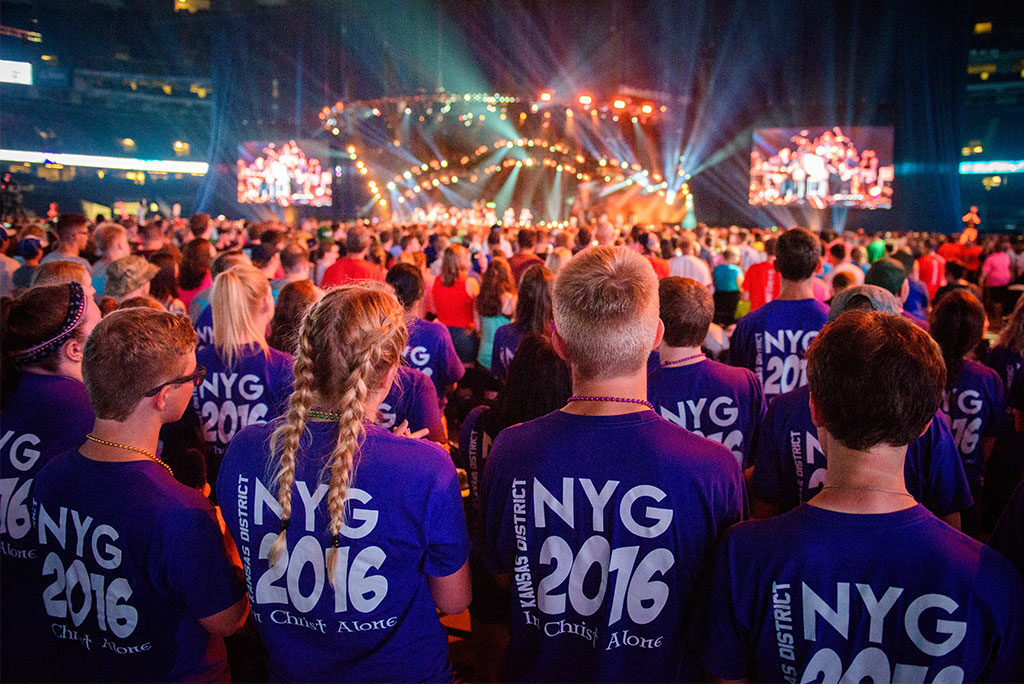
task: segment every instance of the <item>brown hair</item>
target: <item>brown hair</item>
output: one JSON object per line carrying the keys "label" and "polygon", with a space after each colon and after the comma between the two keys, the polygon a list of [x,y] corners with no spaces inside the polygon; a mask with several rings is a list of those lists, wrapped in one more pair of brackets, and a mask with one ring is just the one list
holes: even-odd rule
{"label": "brown hair", "polygon": [[478,313],[482,317],[492,317],[502,315],[502,294],[516,294],[516,287],[509,264],[504,258],[493,258],[483,275],[479,294],[475,301]]}
{"label": "brown hair", "polygon": [[[330,537],[336,542],[344,522],[346,493],[355,469],[368,397],[373,390],[382,386],[388,374],[399,362],[408,337],[404,310],[387,284],[366,282],[332,289],[310,309],[303,321],[294,366],[295,385],[284,421],[273,433],[270,443],[271,457],[277,460],[274,478],[278,485],[277,497],[282,509],[282,529],[268,552],[271,565],[276,564],[286,547],[286,521],[290,519],[292,491],[301,438],[305,431],[308,413],[315,394],[331,409],[341,414],[336,441],[326,467],[330,474],[327,498]],[[328,576],[333,585],[338,546],[332,546],[327,557]]]}
{"label": "brown hair", "polygon": [[817,268],[821,257],[821,248],[819,239],[815,234],[804,228],[793,228],[779,235],[775,246],[776,252],[775,268],[779,273],[781,277],[792,282],[799,282],[811,277]]}
{"label": "brown hair", "polygon": [[664,340],[667,345],[674,347],[690,347],[702,345],[714,316],[714,300],[708,288],[693,279],[679,277],[669,277],[659,280],[660,317],[665,327]]}
{"label": "brown hair", "polygon": [[115,310],[141,307],[145,307],[159,311],[166,311],[165,307],[155,298],[151,296],[136,296],[120,302]]}
{"label": "brown hair", "polygon": [[1000,333],[995,346],[1001,346],[1006,347],[1019,355],[1024,356],[1024,295],[1018,299],[1014,309]]}
{"label": "brown hair", "polygon": [[900,316],[852,309],[825,326],[806,352],[808,380],[811,394],[825,427],[832,436],[850,449],[863,450],[882,444],[900,447],[914,441],[934,417],[941,401],[946,372],[941,352],[935,342],[919,327]]}
{"label": "brown hair", "polygon": [[180,266],[179,279],[179,284],[182,289],[193,290],[199,287],[202,283],[204,278],[210,271],[212,259],[212,246],[209,241],[201,238],[195,238],[184,245],[182,250],[183,258]]}
{"label": "brown hair", "polygon": [[442,255],[442,261],[440,277],[442,284],[446,287],[451,287],[459,280],[467,276],[469,269],[469,253],[467,249],[461,245],[457,244],[452,244],[446,247]]}
{"label": "brown hair", "polygon": [[58,260],[44,263],[39,266],[33,275],[31,288],[64,284],[68,282],[77,282],[85,287],[92,287],[92,280],[89,271],[79,263],[66,260]]}
{"label": "brown hair", "polygon": [[146,393],[185,370],[179,367],[181,358],[194,353],[197,342],[197,336],[187,316],[179,316],[145,307],[116,310],[105,317],[95,328],[86,343],[83,365],[83,376],[92,406],[98,419],[124,421],[132,412]]}
{"label": "brown hair", "polygon": [[[15,362],[10,356],[11,352],[28,349],[52,339],[62,331],[72,295],[70,287],[65,284],[36,287],[25,291],[18,298],[4,297],[0,302],[0,333],[2,337],[4,350],[0,372],[4,399],[17,388],[23,367],[35,367],[51,372],[58,371],[59,352],[64,343],[55,347],[51,353],[29,365]],[[84,327],[79,324],[66,339],[84,341]]]}
{"label": "brown hair", "polygon": [[297,339],[302,320],[309,308],[322,297],[323,291],[318,288],[309,280],[302,280],[287,284],[280,292],[270,326],[270,333],[267,340],[270,347],[293,355],[296,353]]}
{"label": "brown hair", "polygon": [[545,265],[536,264],[526,269],[520,280],[515,317],[515,322],[521,333],[530,333],[550,337],[550,328],[553,318],[552,290],[555,277]]}
{"label": "brown hair", "polygon": [[571,367],[581,378],[590,379],[616,377],[642,368],[651,350],[658,322],[657,278],[649,261],[635,252],[623,247],[598,246],[589,248],[579,253],[559,271],[554,284],[554,315],[557,332],[565,343]]}
{"label": "brown hair", "polygon": [[983,336],[986,317],[983,306],[976,296],[964,289],[956,289],[945,294],[938,302],[932,311],[930,325],[931,335],[941,348],[947,371],[947,388],[952,389],[958,380],[964,357],[979,344]]}

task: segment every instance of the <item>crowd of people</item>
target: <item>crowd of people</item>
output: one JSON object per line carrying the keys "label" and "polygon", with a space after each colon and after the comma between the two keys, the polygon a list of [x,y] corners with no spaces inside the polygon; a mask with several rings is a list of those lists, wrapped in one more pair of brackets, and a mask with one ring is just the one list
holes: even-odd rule
{"label": "crowd of people", "polygon": [[[861,232],[625,225],[603,218],[548,227],[466,220],[466,213],[436,212],[418,222],[266,223],[191,218],[111,221],[71,213],[0,229],[2,364],[0,408],[0,677],[6,680],[577,681],[1016,681],[1024,672],[1024,236]],[[456,658],[441,617],[467,612],[471,627]]]}

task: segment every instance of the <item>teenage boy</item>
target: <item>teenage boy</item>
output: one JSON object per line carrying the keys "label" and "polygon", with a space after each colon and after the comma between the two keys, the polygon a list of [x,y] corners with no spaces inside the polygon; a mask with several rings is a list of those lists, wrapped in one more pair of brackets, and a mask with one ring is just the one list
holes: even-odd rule
{"label": "teenage boy", "polygon": [[88,219],[82,214],[61,214],[57,220],[55,229],[58,237],[58,242],[55,250],[43,257],[41,263],[45,264],[55,261],[71,261],[91,270],[91,264],[79,255],[86,247],[89,240],[89,228]]}
{"label": "teenage boy", "polygon": [[195,364],[196,336],[187,319],[144,307],[114,311],[98,324],[85,345],[83,376],[97,420],[85,443],[51,460],[36,477],[32,512],[44,587],[40,601],[56,643],[53,653],[65,679],[167,681],[226,679],[227,663],[223,638],[239,629],[249,609],[242,586],[225,554],[223,539],[210,503],[196,491],[178,482],[157,455],[160,427],[180,418],[205,370]]}
{"label": "teenage boy", "polygon": [[742,474],[735,458],[727,449],[660,418],[647,404],[646,361],[662,337],[656,276],[648,260],[626,248],[594,247],[581,252],[560,269],[555,282],[553,347],[571,368],[574,394],[564,409],[502,431],[495,440],[484,472],[483,497],[486,514],[484,553],[488,566],[511,586],[510,643],[506,652],[505,677],[514,681],[694,681],[700,677],[694,656],[683,641],[682,624],[696,579],[721,532],[741,517],[744,501]]}
{"label": "teenage boy", "polygon": [[729,366],[707,358],[700,348],[708,333],[714,312],[714,300],[708,288],[693,279],[669,277],[659,281],[660,318],[664,328],[664,335],[658,348],[660,365],[648,375],[648,399],[662,417],[700,435],[722,444],[729,448],[742,466],[749,466],[757,442],[759,426],[765,412],[765,400],[758,378],[748,369]]}
{"label": "teenage boy", "polygon": [[[749,484],[753,517],[766,517],[790,510],[818,493],[825,480],[828,465],[809,405],[809,387],[805,386],[774,398],[763,421]],[[904,469],[906,486],[914,498],[936,515],[960,529],[960,512],[970,507],[973,502],[957,446],[946,420],[938,413],[926,431],[908,446]],[[846,289],[833,298],[828,320],[833,321],[846,311],[855,309],[900,315],[902,310],[899,301],[889,292],[873,285],[862,285]]]}
{"label": "teenage boy", "polygon": [[823,489],[807,503],[780,517],[741,524],[726,534],[716,552],[704,624],[693,631],[702,637],[704,662],[709,674],[724,681],[902,681],[935,682],[1018,681],[1024,642],[1024,589],[1018,571],[1004,556],[944,524],[914,500],[905,485],[903,464],[907,445],[924,432],[939,406],[946,379],[941,351],[925,332],[903,317],[874,312],[849,311],[824,328],[807,353],[811,412],[829,465]]}
{"label": "teenage boy", "polygon": [[755,372],[761,382],[765,396],[769,398],[807,384],[804,353],[827,319],[828,307],[814,297],[814,275],[820,263],[820,242],[814,234],[803,228],[793,228],[782,234],[777,240],[775,266],[781,277],[781,284],[778,298],[749,313],[739,321],[732,337],[729,360],[731,365],[745,367]]}

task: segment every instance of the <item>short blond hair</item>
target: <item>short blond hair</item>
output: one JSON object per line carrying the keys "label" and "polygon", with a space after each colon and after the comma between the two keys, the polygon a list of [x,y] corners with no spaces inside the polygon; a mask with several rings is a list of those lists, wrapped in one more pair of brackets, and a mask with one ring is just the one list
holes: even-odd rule
{"label": "short blond hair", "polygon": [[554,284],[554,318],[557,333],[565,343],[569,362],[576,374],[583,379],[598,379],[616,377],[635,372],[644,366],[651,351],[659,320],[658,282],[655,272],[647,259],[624,247],[597,246],[588,248],[576,255],[559,270]]}
{"label": "short blond hair", "polygon": [[93,236],[98,255],[105,255],[114,244],[122,237],[127,237],[127,232],[125,228],[117,223],[109,222],[103,222],[95,230]]}

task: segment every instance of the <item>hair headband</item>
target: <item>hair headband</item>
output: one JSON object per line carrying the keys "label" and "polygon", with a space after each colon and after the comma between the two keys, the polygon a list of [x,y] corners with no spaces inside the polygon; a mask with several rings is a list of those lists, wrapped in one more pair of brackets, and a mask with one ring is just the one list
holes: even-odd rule
{"label": "hair headband", "polygon": [[16,362],[24,364],[31,364],[41,361],[55,351],[83,320],[87,306],[86,296],[82,285],[73,281],[66,284],[69,289],[69,301],[66,315],[59,331],[55,336],[41,343],[26,349],[10,352],[9,356]]}

